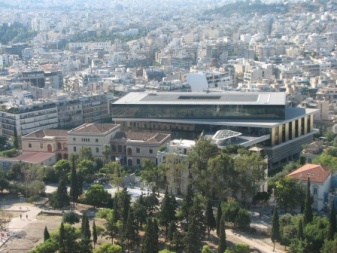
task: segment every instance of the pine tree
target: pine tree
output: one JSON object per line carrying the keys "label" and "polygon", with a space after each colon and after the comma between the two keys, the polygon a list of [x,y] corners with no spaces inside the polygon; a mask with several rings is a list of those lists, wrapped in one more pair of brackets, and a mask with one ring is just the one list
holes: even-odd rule
{"label": "pine tree", "polygon": [[118,196],[119,194],[118,191],[115,195],[113,202],[113,215],[112,219],[115,224],[120,218],[119,212],[120,214],[119,205],[119,200]]}
{"label": "pine tree", "polygon": [[146,228],[144,237],[143,238],[141,249],[141,253],[158,253],[159,249],[158,238],[158,234],[159,230],[158,227],[158,223],[156,219],[150,219],[152,218],[148,219],[148,223]]}
{"label": "pine tree", "polygon": [[175,220],[175,208],[176,210],[175,200],[174,196],[171,196],[169,195],[167,189],[166,192],[161,204],[159,216],[159,220],[161,225],[165,226],[165,234],[167,238],[168,228],[169,224],[173,221]]}
{"label": "pine tree", "polygon": [[216,221],[214,215],[212,205],[212,203],[210,199],[208,199],[207,204],[207,205],[205,213],[206,219],[206,223],[208,234],[208,239],[210,236],[210,231],[214,229],[215,229],[216,225]]}
{"label": "pine tree", "polygon": [[46,226],[45,225],[44,234],[44,241],[47,241],[50,237],[49,231],[48,230]]}
{"label": "pine tree", "polygon": [[311,204],[312,206],[312,198],[310,192],[310,178],[309,176],[307,181],[306,196],[304,209],[303,224],[305,225],[309,223],[313,220],[313,214]]}
{"label": "pine tree", "polygon": [[168,232],[168,239],[171,243],[173,241],[174,235],[177,231],[177,227],[175,222],[173,221],[171,221]]}
{"label": "pine tree", "polygon": [[71,174],[70,197],[73,202],[76,202],[78,199],[79,194],[79,190],[78,179],[75,166],[72,166],[71,170]]}
{"label": "pine tree", "polygon": [[274,208],[272,223],[271,239],[274,245],[273,248],[273,252],[275,249],[275,242],[280,240],[281,237],[280,232],[280,228],[278,212],[277,207]]}
{"label": "pine tree", "polygon": [[186,234],[184,239],[185,249],[186,253],[189,253],[200,252],[202,244],[202,240],[204,239],[205,229],[205,217],[204,217],[200,201],[198,198],[195,198],[193,202],[193,206],[191,207],[190,214],[190,218],[188,226],[188,230]]}
{"label": "pine tree", "polygon": [[333,200],[331,207],[329,218],[328,236],[328,240],[333,240],[336,232],[337,228],[335,205],[334,201]]}
{"label": "pine tree", "polygon": [[59,235],[59,252],[62,253],[66,253],[65,246],[65,231],[63,221],[60,226]]}
{"label": "pine tree", "polygon": [[225,223],[224,219],[221,219],[220,223],[219,234],[219,238],[218,251],[219,253],[223,253],[225,252],[227,247],[226,238]]}
{"label": "pine tree", "polygon": [[303,240],[303,223],[301,218],[298,223],[297,235],[297,239],[299,240]]}
{"label": "pine tree", "polygon": [[96,228],[95,221],[93,221],[92,230],[93,238],[94,248],[97,242],[97,232]]}
{"label": "pine tree", "polygon": [[222,214],[221,201],[219,201],[217,210],[216,221],[216,228],[217,236],[219,236],[220,224],[222,216]]}
{"label": "pine tree", "polygon": [[114,221],[113,217],[112,216],[109,220],[108,218],[107,224],[106,222],[105,227],[106,231],[104,232],[104,235],[108,236],[107,237],[107,238],[111,238],[111,242],[112,244],[114,243],[114,239],[117,235],[118,229],[115,222]]}
{"label": "pine tree", "polygon": [[123,232],[123,241],[125,245],[128,250],[132,249],[132,247],[136,245],[138,241],[137,227],[132,210],[130,210],[129,213],[125,228]]}
{"label": "pine tree", "polygon": [[56,192],[52,197],[51,202],[51,206],[52,204],[53,208],[61,208],[69,205],[70,204],[68,195],[67,190],[66,180],[64,176],[63,175],[60,179],[58,187]]}

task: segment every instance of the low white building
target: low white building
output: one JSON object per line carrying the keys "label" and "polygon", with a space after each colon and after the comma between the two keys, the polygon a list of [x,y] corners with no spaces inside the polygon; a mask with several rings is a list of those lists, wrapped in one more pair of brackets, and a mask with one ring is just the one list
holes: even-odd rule
{"label": "low white building", "polygon": [[286,175],[296,180],[301,181],[304,187],[307,185],[308,178],[310,178],[310,192],[313,197],[313,201],[312,208],[319,211],[323,209],[326,201],[325,197],[329,193],[331,186],[331,174],[329,169],[318,164],[307,164]]}

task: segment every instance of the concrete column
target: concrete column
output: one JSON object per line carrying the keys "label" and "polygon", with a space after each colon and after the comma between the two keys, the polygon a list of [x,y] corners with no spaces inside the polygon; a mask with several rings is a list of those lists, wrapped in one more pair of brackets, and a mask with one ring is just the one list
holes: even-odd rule
{"label": "concrete column", "polygon": [[282,125],[279,125],[278,128],[279,137],[278,135],[279,138],[278,141],[279,139],[278,144],[279,144],[283,142],[283,134],[282,129],[283,131]]}
{"label": "concrete column", "polygon": [[275,144],[275,138],[276,128],[274,128],[276,127],[272,128],[271,135],[271,146],[274,146]]}
{"label": "concrete column", "polygon": [[308,116],[304,117],[304,134],[307,134],[308,132],[308,120],[307,122],[308,117],[306,117]]}
{"label": "concrete column", "polygon": [[296,123],[295,125],[296,121],[295,119],[292,123],[292,139],[295,139],[296,137],[295,133],[296,135],[296,127],[295,129],[296,125]]}
{"label": "concrete column", "polygon": [[289,123],[286,123],[285,126],[285,141],[288,141],[289,139]]}
{"label": "concrete column", "polygon": [[301,133],[301,128],[302,124],[301,119],[299,119],[297,120],[298,124],[298,136],[299,138],[302,134]]}

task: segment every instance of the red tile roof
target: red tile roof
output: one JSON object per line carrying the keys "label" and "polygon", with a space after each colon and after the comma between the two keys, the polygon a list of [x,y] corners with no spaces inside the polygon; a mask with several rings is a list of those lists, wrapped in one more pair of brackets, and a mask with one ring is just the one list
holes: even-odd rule
{"label": "red tile roof", "polygon": [[59,137],[67,137],[67,130],[51,129],[45,129],[41,130],[38,130],[32,133],[28,134],[22,137],[25,138],[42,138],[46,136]]}
{"label": "red tile roof", "polygon": [[11,158],[3,157],[0,158],[1,160],[10,161],[20,161],[30,163],[40,163],[56,155],[54,153],[44,152],[24,152],[24,153],[16,157]]}
{"label": "red tile roof", "polygon": [[75,133],[88,133],[101,134],[117,128],[121,125],[115,124],[111,124],[105,123],[107,124],[93,123],[87,123],[69,131],[68,133],[74,132]]}
{"label": "red tile roof", "polygon": [[141,132],[129,131],[131,132],[126,132],[126,139],[128,139],[130,141],[142,141],[146,142],[159,143],[171,135],[169,134],[165,134],[154,132],[156,133],[146,132]]}
{"label": "red tile roof", "polygon": [[310,181],[313,182],[320,183],[324,183],[330,174],[330,170],[327,168],[319,164],[306,164],[287,175],[287,177],[291,177],[297,180],[307,181],[307,178],[310,177]]}

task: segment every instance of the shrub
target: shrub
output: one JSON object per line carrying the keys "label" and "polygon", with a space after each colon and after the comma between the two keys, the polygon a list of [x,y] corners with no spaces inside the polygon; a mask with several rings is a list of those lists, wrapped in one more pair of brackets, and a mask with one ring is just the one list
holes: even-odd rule
{"label": "shrub", "polygon": [[80,220],[78,216],[78,215],[73,212],[67,212],[69,213],[64,213],[63,216],[62,221],[65,223],[74,224],[79,222]]}

